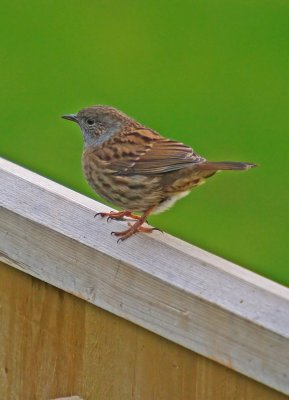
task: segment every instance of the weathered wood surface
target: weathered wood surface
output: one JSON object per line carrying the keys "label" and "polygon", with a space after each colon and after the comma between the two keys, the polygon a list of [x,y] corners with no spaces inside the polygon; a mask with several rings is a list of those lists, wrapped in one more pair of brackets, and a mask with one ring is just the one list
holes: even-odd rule
{"label": "weathered wood surface", "polygon": [[0,163],[0,200],[1,204],[0,237],[2,260],[27,273],[75,295],[198,353],[229,367],[282,392],[289,393],[289,289],[170,236],[156,232],[152,236],[140,234],[117,246],[115,237],[110,236],[110,230],[118,230],[126,223],[114,222],[108,224],[102,220],[93,218],[94,212],[108,210],[105,206],[2,159]]}
{"label": "weathered wood surface", "polygon": [[4,400],[41,400],[56,399],[77,394],[82,400],[286,400],[287,396],[178,345],[50,285],[6,265],[0,263],[0,398]]}

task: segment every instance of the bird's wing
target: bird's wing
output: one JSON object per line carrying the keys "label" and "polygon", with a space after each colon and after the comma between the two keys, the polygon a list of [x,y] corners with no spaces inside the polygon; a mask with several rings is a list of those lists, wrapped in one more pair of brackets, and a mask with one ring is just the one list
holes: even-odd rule
{"label": "bird's wing", "polygon": [[160,174],[178,170],[206,160],[198,155],[189,147],[179,142],[167,139],[148,129],[138,129],[118,139],[120,142],[114,144],[120,149],[118,158],[113,157],[109,163],[109,167],[115,170],[117,175],[131,175],[133,174],[148,175]]}

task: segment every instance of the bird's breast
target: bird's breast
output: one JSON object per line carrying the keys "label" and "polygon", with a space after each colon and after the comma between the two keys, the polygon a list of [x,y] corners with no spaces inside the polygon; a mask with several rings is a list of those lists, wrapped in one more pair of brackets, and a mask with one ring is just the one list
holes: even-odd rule
{"label": "bird's breast", "polygon": [[122,208],[132,211],[136,211],[143,212],[148,208],[159,203],[161,196],[160,177],[150,177],[139,175],[118,175],[109,167],[109,163],[99,156],[96,151],[84,150],[82,158],[82,166],[84,175],[89,184],[96,193],[108,201]]}

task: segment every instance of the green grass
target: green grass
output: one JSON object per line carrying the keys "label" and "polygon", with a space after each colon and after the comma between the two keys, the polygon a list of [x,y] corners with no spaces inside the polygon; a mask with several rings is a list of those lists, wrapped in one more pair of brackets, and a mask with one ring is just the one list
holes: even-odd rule
{"label": "green grass", "polygon": [[0,30],[1,38],[1,138],[0,147],[1,155],[89,196],[95,197],[82,177],[80,163],[82,141],[78,128],[59,118],[60,114],[76,112],[82,107],[95,104],[107,104],[115,106],[165,135],[189,144],[201,154],[211,160],[229,160],[257,162],[261,167],[244,173],[231,172],[220,174],[182,200],[170,211],[150,219],[151,223],[172,234],[233,261],[285,285],[289,285],[288,254],[288,161],[289,3],[284,0],[267,1],[255,0],[251,1],[239,0],[164,2],[102,1],[31,1],[21,5],[5,0],[2,5]]}

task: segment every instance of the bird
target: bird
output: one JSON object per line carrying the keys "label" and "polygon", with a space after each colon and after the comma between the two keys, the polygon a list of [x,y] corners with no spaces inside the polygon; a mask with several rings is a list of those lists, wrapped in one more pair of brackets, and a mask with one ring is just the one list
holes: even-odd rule
{"label": "bird", "polygon": [[111,233],[119,238],[118,241],[124,241],[139,231],[149,233],[158,228],[143,226],[149,216],[167,210],[178,200],[184,197],[194,188],[199,186],[218,171],[233,170],[247,170],[257,165],[245,162],[225,161],[210,162],[195,152],[191,147],[178,141],[169,139],[111,106],[97,105],[81,109],[78,113],[65,115],[61,117],[79,124],[83,137],[82,169],[87,182],[98,195],[119,207],[122,211],[102,212],[95,214],[108,219],[122,220],[126,217],[135,223],[129,222],[126,230]]}

